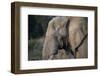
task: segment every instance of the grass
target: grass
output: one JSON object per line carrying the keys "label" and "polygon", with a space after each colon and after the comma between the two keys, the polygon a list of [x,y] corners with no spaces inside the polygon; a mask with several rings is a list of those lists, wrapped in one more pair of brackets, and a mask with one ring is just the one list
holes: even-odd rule
{"label": "grass", "polygon": [[42,60],[42,54],[43,42],[43,38],[38,38],[40,39],[32,39],[28,41],[28,60]]}

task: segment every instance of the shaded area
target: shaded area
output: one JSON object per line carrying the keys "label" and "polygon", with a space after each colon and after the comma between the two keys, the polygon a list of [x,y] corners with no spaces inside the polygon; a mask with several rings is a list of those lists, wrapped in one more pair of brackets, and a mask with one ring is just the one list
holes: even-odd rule
{"label": "shaded area", "polygon": [[28,15],[28,60],[41,60],[42,56],[42,52],[44,37],[48,26],[48,22],[54,17],[52,16],[48,16],[34,15]]}

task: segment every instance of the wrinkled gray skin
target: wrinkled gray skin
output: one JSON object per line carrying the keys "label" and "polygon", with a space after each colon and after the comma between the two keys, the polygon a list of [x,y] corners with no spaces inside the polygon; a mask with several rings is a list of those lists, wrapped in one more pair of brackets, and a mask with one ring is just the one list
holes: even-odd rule
{"label": "wrinkled gray skin", "polygon": [[[56,17],[54,18],[49,22],[47,30],[44,44],[43,48],[43,52],[42,53],[43,59],[53,59],[53,55],[57,50],[58,52],[58,46],[63,46],[63,43],[61,38],[63,37],[67,37],[67,30],[66,32],[67,28],[67,24],[68,18],[66,17]],[[67,41],[66,44],[67,46]]]}
{"label": "wrinkled gray skin", "polygon": [[87,48],[88,44],[87,41],[88,43],[87,39],[89,38],[86,38],[80,47],[79,47],[77,52],[75,52],[75,49],[80,43],[87,33],[87,28],[88,30],[87,26],[87,22],[86,18],[80,17],[72,17],[70,18],[69,31],[69,40],[71,47],[71,48],[74,53],[76,58],[87,58],[88,54],[88,49]]}
{"label": "wrinkled gray skin", "polygon": [[[66,47],[68,43],[67,41],[67,36],[69,40],[68,40],[71,46],[71,48],[73,52],[74,53],[76,58],[86,58],[87,56],[87,39],[84,39],[86,40],[82,43],[81,47],[78,48],[78,52],[76,54],[75,49],[79,44],[83,38],[87,33],[87,27],[86,20],[84,18],[80,17],[56,17],[54,18],[49,22],[47,30],[45,39],[43,47],[43,49],[42,53],[43,59],[54,59],[55,55],[54,57],[55,50],[56,51],[58,50],[59,52],[58,48],[59,44],[61,46],[63,46],[62,42],[63,43],[61,38],[64,37],[66,40],[65,39],[66,45]],[[70,24],[66,24],[68,23],[68,20],[70,20]],[[67,27],[68,26],[70,27]]]}

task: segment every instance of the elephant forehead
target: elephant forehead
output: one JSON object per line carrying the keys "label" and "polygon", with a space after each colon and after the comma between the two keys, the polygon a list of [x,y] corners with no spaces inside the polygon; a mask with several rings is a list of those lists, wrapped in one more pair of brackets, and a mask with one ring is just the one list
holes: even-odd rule
{"label": "elephant forehead", "polygon": [[54,21],[54,25],[57,26],[63,26],[67,23],[68,19],[67,17],[56,17],[52,20]]}

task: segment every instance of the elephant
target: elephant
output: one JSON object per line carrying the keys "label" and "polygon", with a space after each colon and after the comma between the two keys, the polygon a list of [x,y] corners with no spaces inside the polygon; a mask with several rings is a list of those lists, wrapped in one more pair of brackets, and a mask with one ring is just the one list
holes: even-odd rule
{"label": "elephant", "polygon": [[[49,21],[47,30],[44,43],[43,48],[42,55],[43,59],[62,59],[63,57],[59,57],[59,56],[63,56],[63,54],[65,59],[66,57],[66,59],[73,58],[86,58],[87,56],[87,41],[86,37],[84,40],[84,38],[87,33],[87,22],[86,22],[87,20],[85,18],[81,17],[74,17],[62,16],[58,16],[60,17],[55,17],[50,21]],[[77,46],[81,45],[80,46],[80,47]],[[77,52],[75,51],[78,50]],[[84,42],[81,42],[82,41]]]}

